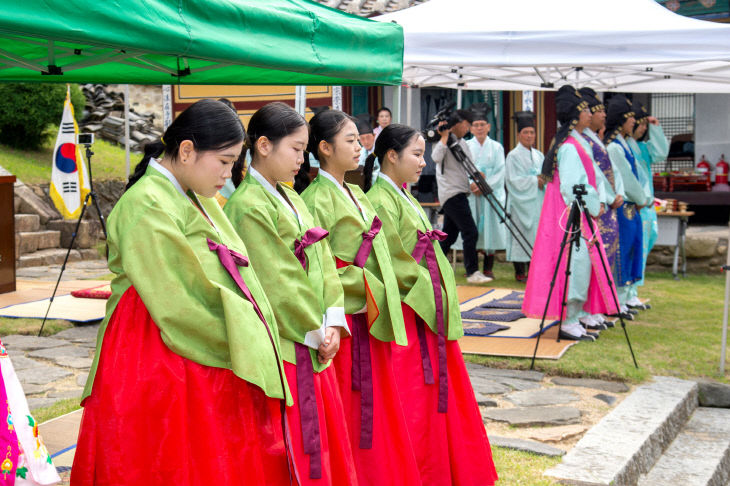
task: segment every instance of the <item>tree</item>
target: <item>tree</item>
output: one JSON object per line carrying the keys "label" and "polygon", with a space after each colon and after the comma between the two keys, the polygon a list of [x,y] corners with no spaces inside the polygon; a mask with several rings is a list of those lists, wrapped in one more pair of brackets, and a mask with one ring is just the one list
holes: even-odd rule
{"label": "tree", "polygon": [[[48,135],[46,131],[50,124],[60,124],[66,93],[66,84],[58,84],[11,83],[12,84],[0,84],[0,143],[23,149],[37,149],[42,145]],[[78,85],[71,85],[71,97],[74,108],[76,121],[80,120],[86,101]]]}

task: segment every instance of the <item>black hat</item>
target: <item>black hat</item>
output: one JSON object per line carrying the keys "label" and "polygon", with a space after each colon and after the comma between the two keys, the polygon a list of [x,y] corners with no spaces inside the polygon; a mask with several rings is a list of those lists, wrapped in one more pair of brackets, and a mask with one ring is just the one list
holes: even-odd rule
{"label": "black hat", "polygon": [[637,124],[643,121],[651,115],[646,108],[642,104],[638,102],[632,102],[635,113],[635,118]]}
{"label": "black hat", "polygon": [[564,85],[558,91],[556,95],[556,106],[557,118],[561,125],[557,132],[553,141],[544,159],[542,171],[542,174],[551,179],[555,165],[557,161],[557,152],[560,147],[570,135],[570,131],[575,127],[582,111],[588,108],[588,102],[584,100],[580,92],[570,85]]}
{"label": "black hat", "polygon": [[473,114],[473,121],[480,120],[488,121],[487,117],[492,110],[491,106],[485,102],[477,102],[479,103],[474,103],[470,106],[470,110]]}
{"label": "black hat", "polygon": [[519,111],[514,113],[513,118],[515,120],[517,127],[517,131],[519,132],[528,127],[535,128],[535,116],[533,112],[529,111]]}
{"label": "black hat", "polygon": [[596,92],[592,88],[588,87],[584,87],[579,89],[579,93],[580,92],[584,100],[588,102],[588,105],[592,114],[600,111],[605,111],[605,107],[602,102],[598,98]]}
{"label": "black hat", "polygon": [[618,134],[624,122],[635,115],[631,101],[625,96],[621,94],[615,94],[608,102],[607,107],[606,128],[604,142],[606,145],[612,142]]}
{"label": "black hat", "polygon": [[568,85],[563,85],[558,91],[556,95],[556,101],[557,119],[562,124],[569,124],[570,122],[579,118],[581,112],[588,107],[588,103],[583,99],[581,93],[572,86]]}
{"label": "black hat", "polygon": [[369,133],[373,133],[373,126],[361,118],[355,116],[355,123],[357,126],[357,132],[361,135],[366,135]]}
{"label": "black hat", "polygon": [[315,115],[325,111],[330,110],[330,107],[328,106],[316,106],[310,108],[313,114]]}

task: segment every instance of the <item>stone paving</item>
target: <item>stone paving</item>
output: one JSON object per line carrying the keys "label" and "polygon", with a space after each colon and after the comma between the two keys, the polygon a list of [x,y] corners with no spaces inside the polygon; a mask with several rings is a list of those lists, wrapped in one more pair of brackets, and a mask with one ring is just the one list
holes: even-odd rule
{"label": "stone paving", "polygon": [[532,371],[494,369],[467,362],[467,367],[492,445],[528,451],[538,454],[556,456],[564,454],[592,426],[628,395],[629,387],[623,383],[598,380],[555,377],[549,378],[540,372]]}
{"label": "stone paving", "polygon": [[71,398],[80,398],[91,366],[99,324],[79,326],[62,331],[51,337],[40,337],[21,335],[11,335],[2,337],[2,341],[6,348],[28,399],[30,410],[49,406],[58,401]]}

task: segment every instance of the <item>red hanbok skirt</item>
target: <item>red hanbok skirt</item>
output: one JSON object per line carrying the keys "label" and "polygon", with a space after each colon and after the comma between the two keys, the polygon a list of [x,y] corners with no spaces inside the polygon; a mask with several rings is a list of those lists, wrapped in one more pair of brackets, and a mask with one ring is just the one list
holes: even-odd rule
{"label": "red hanbok skirt", "polygon": [[493,485],[497,478],[487,434],[458,342],[446,340],[448,376],[448,409],[446,413],[438,413],[438,336],[426,325],[426,338],[434,375],[434,384],[425,385],[416,320],[421,320],[409,306],[402,304],[408,343],[408,347],[392,345],[394,369],[398,370],[398,391],[405,410],[411,438],[415,448],[423,485],[456,486],[478,486]]}
{"label": "red hanbok skirt", "polygon": [[[348,429],[334,367],[331,365],[320,373],[314,373],[314,385],[317,408],[321,449],[321,464],[322,474],[320,479],[310,479],[310,456],[304,452],[296,372],[297,366],[286,361],[284,365],[288,384],[295,404],[287,409],[287,417],[295,461],[301,485],[332,486],[357,486],[357,476],[348,433]],[[271,414],[275,413],[277,405],[272,403]]]}
{"label": "red hanbok skirt", "polygon": [[[412,486],[438,484],[422,482],[413,446],[410,439],[406,418],[399,399],[392,359],[391,344],[369,336],[370,352],[372,371],[373,405],[372,448],[360,449],[361,423],[361,391],[352,391],[352,339],[348,337],[341,340],[340,348],[334,359],[334,363],[345,413],[348,418],[350,438],[357,468],[358,481],[361,486]],[[353,329],[352,315],[346,315],[348,325]]]}
{"label": "red hanbok skirt", "polygon": [[230,370],[205,366],[186,359],[170,350],[161,339],[160,332],[135,289],[131,287],[122,297],[107,327],[91,395],[83,401],[84,410],[70,482],[75,486],[97,485],[114,486],[167,485],[290,485],[289,472],[282,430],[280,400],[267,397],[261,389],[237,377]]}

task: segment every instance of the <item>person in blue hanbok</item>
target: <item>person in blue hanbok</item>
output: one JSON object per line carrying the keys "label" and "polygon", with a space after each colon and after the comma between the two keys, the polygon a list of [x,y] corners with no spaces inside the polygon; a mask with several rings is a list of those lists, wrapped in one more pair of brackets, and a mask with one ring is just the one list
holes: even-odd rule
{"label": "person in blue hanbok", "polygon": [[625,193],[624,202],[617,210],[619,229],[619,247],[616,255],[618,277],[616,282],[621,311],[625,318],[633,319],[627,305],[634,284],[643,278],[643,233],[640,210],[654,201],[646,192],[639,179],[636,156],[628,144],[625,137],[632,135],[635,122],[635,114],[631,103],[624,95],[615,95],[609,100],[607,110],[606,134],[604,140],[612,165],[620,174],[624,184]]}
{"label": "person in blue hanbok", "polygon": [[[516,123],[518,144],[506,157],[505,166],[505,183],[507,195],[507,211],[510,215],[516,231],[521,232],[532,246],[534,245],[545,192],[545,178],[540,174],[544,159],[544,155],[533,147],[536,137],[534,113],[527,111],[515,112],[514,118]],[[508,231],[506,237],[506,259],[514,264],[516,280],[523,282],[527,282],[527,273],[531,257],[520,244],[521,238],[517,232],[517,239]]]}
{"label": "person in blue hanbok", "polygon": [[[589,126],[583,130],[582,136],[590,144],[594,160],[599,168],[598,177],[603,178],[606,196],[604,203],[606,208],[605,212],[597,221],[602,238],[607,260],[610,266],[614,279],[618,280],[616,260],[616,254],[618,250],[618,223],[617,210],[623,203],[624,189],[619,170],[614,170],[606,148],[598,134],[605,127],[606,117],[605,105],[599,100],[595,91],[587,86],[579,90],[582,96],[588,103],[591,113],[591,121]],[[613,325],[612,321],[608,321],[600,314],[582,316],[581,322],[589,328],[602,329]]]}
{"label": "person in blue hanbok", "polygon": [[[486,181],[493,191],[491,197],[497,207],[504,207],[506,202],[504,182],[505,174],[505,158],[503,146],[488,136],[491,126],[486,117],[491,109],[487,103],[479,103],[471,106],[474,117],[471,127],[471,133],[475,136],[466,142],[471,152],[473,161],[477,169],[483,174]],[[472,193],[469,197],[469,203],[478,231],[477,250],[485,253],[483,272],[488,278],[494,278],[493,270],[495,251],[505,249],[505,228],[502,222],[503,215],[499,209],[495,210],[490,203],[477,188],[476,184],[472,183],[471,188]]]}
{"label": "person in blue hanbok", "polygon": [[[642,269],[645,270],[648,255],[653,247],[658,235],[657,215],[653,205],[654,193],[652,164],[665,160],[669,151],[669,143],[657,118],[650,115],[644,106],[639,103],[633,103],[636,114],[636,124],[632,136],[626,139],[632,151],[637,157],[637,172],[643,188],[652,201],[652,203],[641,209],[640,213],[642,221],[643,235]],[[632,288],[627,304],[629,308],[647,309],[650,305],[642,303],[637,294],[637,287],[643,285],[644,281],[643,276]]]}

